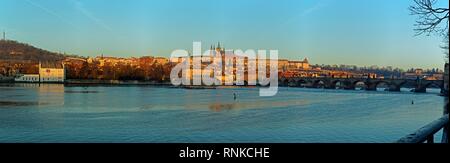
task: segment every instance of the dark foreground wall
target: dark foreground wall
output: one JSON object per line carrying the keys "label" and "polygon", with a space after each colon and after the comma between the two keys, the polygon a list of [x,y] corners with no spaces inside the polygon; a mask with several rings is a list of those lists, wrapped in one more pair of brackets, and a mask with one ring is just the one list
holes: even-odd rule
{"label": "dark foreground wall", "polygon": [[444,80],[444,95],[448,96],[449,86],[449,63],[446,63],[445,65]]}

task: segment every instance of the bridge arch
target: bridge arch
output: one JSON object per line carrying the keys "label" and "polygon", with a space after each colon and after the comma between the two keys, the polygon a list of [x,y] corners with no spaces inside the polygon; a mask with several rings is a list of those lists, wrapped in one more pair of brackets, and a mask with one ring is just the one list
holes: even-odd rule
{"label": "bridge arch", "polygon": [[375,82],[375,89],[378,90],[380,88],[384,88],[385,90],[389,90],[390,86],[391,88],[391,83],[386,81],[379,81]]}
{"label": "bridge arch", "polygon": [[294,77],[290,78],[281,78],[278,83],[283,86],[289,86],[296,87],[301,86],[317,88],[321,88],[334,89],[339,88],[350,89],[354,89],[377,90],[377,88],[388,88],[385,90],[394,91],[399,91],[403,87],[410,88],[416,92],[426,92],[426,88],[442,88],[444,84],[442,80],[438,80],[434,81],[430,80],[423,80],[401,79],[376,79],[354,78],[340,78],[318,77]]}
{"label": "bridge arch", "polygon": [[392,80],[390,89],[397,91],[401,91],[401,88],[414,88],[416,86],[416,82],[415,81],[403,80],[401,81],[393,81]]}
{"label": "bridge arch", "polygon": [[389,89],[390,85],[390,82],[385,81],[381,80],[376,80],[378,81],[367,81],[365,82],[367,86],[366,89],[366,90],[373,91],[377,91],[377,88],[381,86],[386,86],[384,87]]}
{"label": "bridge arch", "polygon": [[307,86],[305,85],[309,82],[308,81],[303,79],[300,79],[296,80],[296,86],[301,87]]}
{"label": "bridge arch", "polygon": [[408,85],[408,81],[406,80],[402,81],[401,82],[397,84],[395,83],[391,83],[393,84],[400,88],[404,87],[407,83]]}
{"label": "bridge arch", "polygon": [[443,84],[436,81],[433,81],[429,82],[426,84],[425,85],[426,88],[441,88],[442,89],[443,88]]}
{"label": "bridge arch", "polygon": [[316,88],[325,88],[326,84],[327,83],[323,80],[319,79],[318,80],[314,80],[313,83],[313,87]]}
{"label": "bridge arch", "polygon": [[352,84],[355,89],[361,90],[365,90],[367,87],[367,85],[365,81],[361,80],[357,80],[352,83]]}
{"label": "bridge arch", "polygon": [[279,84],[282,86],[288,86],[289,84],[289,80],[285,78],[280,78],[279,80]]}
{"label": "bridge arch", "polygon": [[296,85],[296,80],[292,78],[288,80],[288,85],[287,86],[291,87],[295,87]]}
{"label": "bridge arch", "polygon": [[[435,93],[439,92],[442,93],[443,87],[443,83],[436,81],[431,81],[427,83],[424,86],[425,92],[437,92]],[[434,89],[439,89],[439,91],[431,91]]]}
{"label": "bridge arch", "polygon": [[338,88],[337,87],[337,86],[342,87],[343,83],[341,80],[337,79],[335,80],[333,80],[331,81],[329,86],[327,87],[334,89]]}

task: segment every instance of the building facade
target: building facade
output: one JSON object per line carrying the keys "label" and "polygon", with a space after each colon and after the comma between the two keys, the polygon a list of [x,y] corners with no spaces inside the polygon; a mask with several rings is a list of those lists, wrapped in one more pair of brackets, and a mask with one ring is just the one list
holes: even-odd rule
{"label": "building facade", "polygon": [[17,75],[17,76],[14,80],[14,81],[19,82],[29,82],[34,83],[32,82],[39,83],[62,83],[65,81],[66,77],[66,73],[65,69],[64,64],[58,63],[39,63],[39,74],[25,74]]}
{"label": "building facade", "polygon": [[49,63],[44,64],[40,63],[39,68],[40,83],[41,82],[64,82],[64,81],[66,77],[65,71],[64,64],[58,64],[60,63],[55,64]]}
{"label": "building facade", "polygon": [[17,77],[15,79],[16,82],[27,82],[36,83],[40,82],[40,78],[39,74],[23,74],[25,75],[20,75]]}

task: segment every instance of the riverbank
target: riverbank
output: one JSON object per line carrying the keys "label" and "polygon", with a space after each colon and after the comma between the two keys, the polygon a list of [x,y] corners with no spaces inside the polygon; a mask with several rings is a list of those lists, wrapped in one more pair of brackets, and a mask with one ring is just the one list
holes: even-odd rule
{"label": "riverbank", "polygon": [[169,82],[165,82],[149,81],[130,80],[87,80],[73,79],[69,79],[64,82],[64,84],[73,85],[81,84],[79,85],[88,84],[93,84],[112,85],[173,85]]}
{"label": "riverbank", "polygon": [[244,86],[232,85],[228,86],[224,85],[217,86],[195,85],[185,85],[175,86],[170,82],[164,82],[148,81],[128,80],[130,81],[122,80],[67,80],[63,83],[67,86],[109,86],[107,85],[116,86],[155,86],[168,87],[175,88],[196,89],[216,89],[237,88],[249,88],[258,87],[256,86]]}
{"label": "riverbank", "polygon": [[185,88],[190,89],[205,89],[226,88],[230,88],[253,87],[257,87],[259,86],[241,85],[243,86],[235,85],[222,85],[218,86],[196,85],[185,85],[175,86],[169,81],[165,82],[151,81],[129,80],[102,80],[80,79],[68,79],[63,82],[20,82],[16,81],[12,80],[2,80],[3,82],[2,83],[12,84],[16,83],[33,84],[62,84],[70,86],[77,85],[140,85],[161,86],[169,86]]}
{"label": "riverbank", "polygon": [[9,83],[14,82],[14,78],[13,77],[9,77],[5,76],[7,77],[0,75],[0,83]]}
{"label": "riverbank", "polygon": [[239,88],[249,88],[260,87],[258,86],[247,86],[249,85],[243,86],[232,85],[228,86],[224,85],[218,86],[194,85],[185,85],[175,86],[170,82],[145,81],[133,80],[87,80],[73,79],[69,79],[62,82],[64,83],[58,82],[47,82],[43,83],[35,82],[17,82],[13,80],[9,80],[4,82],[0,82],[0,83],[9,85],[10,83],[11,85],[18,84],[32,84],[36,85],[45,84],[62,84],[65,86],[71,87],[75,87],[108,86],[145,86],[166,87],[173,88],[196,89],[216,89]]}
{"label": "riverbank", "polygon": [[[143,86],[160,87],[172,88],[195,89],[226,89],[233,88],[231,89],[240,88],[249,88],[264,87],[268,86],[252,85],[222,85],[218,86],[196,85],[183,85],[177,86],[173,85],[170,81],[163,82],[153,81],[127,80],[102,80],[80,79],[66,79],[63,83],[59,82],[47,82],[43,83],[35,82],[17,82],[13,80],[2,80],[2,85],[7,84],[7,85],[12,84],[10,85],[19,84],[38,84],[36,85],[45,84],[62,84],[69,87],[85,87],[108,86]],[[439,96],[448,96],[448,93],[440,91]],[[278,87],[298,87],[296,86],[278,85]],[[316,88],[314,87],[309,87],[301,86],[298,88]],[[410,87],[406,86],[405,88],[413,89],[415,87]],[[414,92],[414,90],[410,90],[408,91]],[[424,92],[416,92],[419,93],[426,93]],[[386,88],[385,91],[389,91]]]}

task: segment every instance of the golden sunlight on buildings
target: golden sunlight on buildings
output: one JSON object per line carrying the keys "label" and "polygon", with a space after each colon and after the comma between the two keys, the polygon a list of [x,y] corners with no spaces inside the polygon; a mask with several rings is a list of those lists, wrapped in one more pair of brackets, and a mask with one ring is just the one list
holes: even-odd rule
{"label": "golden sunlight on buildings", "polygon": [[[214,77],[224,83],[235,83],[239,77],[243,78],[244,82],[253,81],[257,81],[260,68],[259,65],[262,61],[266,62],[261,64],[266,68],[266,76],[269,77],[271,66],[279,67],[276,69],[278,73],[301,72],[312,72],[308,59],[298,60],[293,61],[285,59],[279,59],[275,60],[267,59],[250,59],[246,57],[238,55],[233,51],[227,51],[218,44],[218,47],[211,46],[209,56],[194,56],[171,58],[170,63],[177,64],[187,61],[191,67],[187,71],[186,79],[191,81],[195,78],[200,79],[205,76]],[[201,66],[193,66],[194,62],[200,63]],[[242,74],[244,76],[239,76],[238,74]],[[216,69],[211,69],[212,67]]]}
{"label": "golden sunlight on buildings", "polygon": [[20,82],[48,82],[61,83],[65,81],[66,77],[66,73],[65,68],[63,63],[51,63],[47,62],[45,63],[39,63],[39,73],[37,74],[18,74],[16,78],[15,77],[15,81]]}

